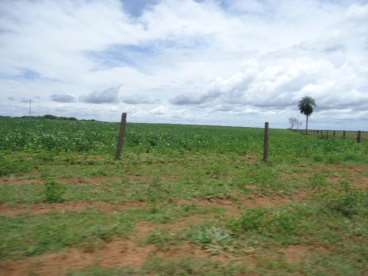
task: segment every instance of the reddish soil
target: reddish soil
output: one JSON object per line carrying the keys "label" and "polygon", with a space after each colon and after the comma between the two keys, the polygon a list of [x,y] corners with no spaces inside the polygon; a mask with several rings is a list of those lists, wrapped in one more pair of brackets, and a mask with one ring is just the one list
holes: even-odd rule
{"label": "reddish soil", "polygon": [[214,208],[212,207],[218,208],[222,208],[226,210],[228,215],[237,215],[239,214],[241,210],[236,202],[226,198],[206,198],[202,199],[195,199],[189,202],[196,205],[203,207]]}
{"label": "reddish soil", "polygon": [[[107,268],[110,267],[127,267],[139,268],[152,256],[157,256],[166,259],[173,259],[186,257],[203,258],[210,258],[216,261],[223,262],[236,261],[235,257],[222,253],[219,255],[214,256],[206,250],[190,243],[186,243],[168,248],[164,249],[160,249],[152,245],[139,245],[145,238],[156,229],[162,229],[177,232],[191,225],[195,225],[211,218],[207,215],[195,215],[178,220],[172,224],[167,224],[157,225],[146,222],[142,222],[137,225],[133,236],[127,240],[114,240],[99,248],[94,247],[85,249],[70,248],[58,253],[50,253],[35,257],[31,257],[18,261],[9,261],[0,263],[0,274],[5,275],[24,275],[33,273],[41,275],[62,275],[71,270],[76,270],[96,265]],[[33,205],[31,209],[33,213],[38,213],[47,212],[51,210],[81,210],[85,208],[92,207],[108,211],[120,210],[126,208],[139,207],[146,206],[141,202],[129,202],[125,204],[118,205],[96,202],[93,203],[81,202],[79,203]],[[287,203],[291,200],[290,199],[281,197],[257,197],[249,199],[243,199],[238,202],[239,206],[252,207],[272,207]],[[240,209],[237,204],[228,199],[218,198],[212,199],[197,199],[193,201],[180,202],[185,205],[189,202],[206,206],[221,206],[231,213],[233,211],[238,213]],[[289,262],[299,262],[309,254],[314,248],[302,246],[291,246],[286,249],[283,252]],[[13,209],[20,211],[19,207]]]}
{"label": "reddish soil", "polygon": [[259,156],[257,155],[248,154],[246,155],[241,157],[240,159],[245,161],[248,164],[254,164],[260,161],[261,160]]}
{"label": "reddish soil", "polygon": [[314,253],[326,253],[327,249],[317,246],[296,245],[292,245],[287,247],[287,248],[282,250],[282,252],[286,258],[287,262],[290,263],[298,263],[303,262],[306,258]]}
{"label": "reddish soil", "polygon": [[168,224],[161,225],[157,228],[167,230],[171,232],[179,232],[179,231],[189,227],[203,223],[207,220],[208,220],[211,218],[207,215],[191,215],[193,216],[186,217],[178,220],[172,223]]}
{"label": "reddish soil", "polygon": [[283,252],[286,258],[287,262],[292,263],[298,263],[302,261],[308,255],[310,251],[310,249],[308,246],[298,245],[294,245],[286,248]]}
{"label": "reddish soil", "polygon": [[[367,176],[355,175],[353,176],[349,176],[351,177],[347,180],[350,180],[352,185],[354,188],[363,189],[368,189],[368,178]],[[328,178],[329,182],[333,184],[334,185],[347,178],[336,176],[331,176],[329,177]]]}
{"label": "reddish soil", "polygon": [[366,176],[358,178],[356,178],[358,179],[353,182],[353,186],[359,188],[364,189],[368,189],[368,177]]}
{"label": "reddish soil", "polygon": [[35,257],[28,258],[20,261],[8,262],[0,264],[0,274],[5,275],[27,275],[33,273],[39,275],[63,275],[69,270],[76,270],[91,266],[97,265],[103,267],[119,267],[123,266],[132,267],[141,267],[150,253],[154,251],[154,247],[152,246],[139,247],[133,242],[126,240],[117,240],[109,243],[103,247],[92,252],[87,252],[80,249],[69,249],[62,252],[47,254]]}
{"label": "reddish soil", "polygon": [[157,256],[163,259],[176,259],[185,257],[198,258],[210,258],[215,261],[224,262],[224,263],[229,262],[230,258],[230,256],[222,255],[212,255],[206,250],[195,245],[191,243],[184,243],[184,244],[173,246],[164,250],[155,252],[155,256]]}
{"label": "reddish soil", "polygon": [[40,179],[18,178],[20,177],[0,177],[0,185],[10,185],[8,184],[17,185],[34,184],[43,184],[44,182]]}
{"label": "reddish soil", "polygon": [[[83,177],[67,177],[57,178],[57,181],[63,184],[78,185],[99,185],[107,183],[122,181],[126,179],[131,182],[136,182],[149,183],[153,181],[154,177],[150,176],[129,175],[125,177],[123,176],[105,176]],[[43,184],[46,182],[41,179],[33,179],[18,177],[0,177],[0,184],[24,185],[31,184]],[[177,176],[164,176],[159,178],[162,180],[174,181],[180,178]]]}
{"label": "reddish soil", "polygon": [[305,200],[309,196],[307,192],[301,191],[289,197],[279,196],[267,196],[251,195],[247,197],[245,196],[239,196],[235,199],[231,200],[226,198],[198,198],[191,200],[178,200],[176,204],[191,204],[198,205],[204,207],[215,207],[222,208],[226,210],[228,215],[237,215],[241,213],[244,208],[268,208],[277,207],[288,204],[294,201],[301,201]]}
{"label": "reddish soil", "polygon": [[[76,270],[97,265],[104,268],[113,267],[128,267],[139,268],[152,256],[157,256],[165,259],[170,258],[189,257],[198,257],[207,258],[211,257],[209,253],[193,244],[187,243],[173,247],[165,250],[161,250],[152,245],[141,246],[132,240],[114,240],[104,245],[103,247],[86,250],[74,248],[69,249],[56,253],[45,254],[40,256],[27,258],[19,261],[9,261],[0,263],[0,274],[13,276],[33,274],[44,275],[63,275],[72,270]],[[138,224],[134,236],[138,241],[143,239],[158,226],[144,222]],[[212,259],[220,261],[226,261],[229,259],[225,256],[216,256]],[[172,227],[177,229],[177,225]],[[191,222],[188,218],[187,223]]]}
{"label": "reddish soil", "polygon": [[204,250],[190,243],[185,243],[181,245],[175,246],[165,250],[161,250],[152,245],[143,246],[139,246],[134,242],[126,240],[118,240],[108,243],[104,247],[91,252],[86,252],[80,249],[73,248],[62,252],[40,255],[42,256],[32,257],[19,261],[8,262],[0,264],[0,274],[5,275],[13,276],[34,274],[39,275],[64,275],[69,271],[82,269],[92,266],[97,266],[105,268],[114,267],[125,267],[140,268],[151,256],[159,257],[165,259],[172,259],[189,257],[200,258],[210,258],[216,261],[225,262],[229,262],[229,257],[217,255],[213,256]]}
{"label": "reddish soil", "polygon": [[286,197],[254,197],[246,200],[242,200],[243,207],[250,208],[268,208],[275,207],[283,205],[290,203],[290,199]]}
{"label": "reddish soil", "polygon": [[120,211],[132,208],[140,208],[145,207],[145,203],[137,201],[132,201],[124,203],[118,204],[113,204],[101,202],[93,202],[83,201],[81,202],[53,203],[47,203],[27,205],[18,205],[14,207],[0,204],[0,214],[8,216],[15,216],[23,214],[28,214],[37,215],[44,214],[52,212],[80,212],[85,210],[89,208],[93,208],[105,212],[109,212]]}
{"label": "reddish soil", "polygon": [[[109,212],[120,211],[132,208],[142,208],[147,207],[147,203],[140,201],[132,201],[116,204],[94,201],[82,201],[78,202],[50,203],[28,204],[18,204],[14,206],[3,204],[0,203],[0,215],[14,216],[27,214],[38,215],[54,212],[81,212],[91,208],[104,212]],[[273,196],[252,196],[248,197],[242,196],[236,200],[233,200],[225,198],[200,198],[189,200],[174,200],[175,203],[179,205],[185,205],[194,204],[202,207],[215,208],[224,208],[229,216],[236,216],[240,214],[244,208],[255,208],[259,207],[264,208],[270,208],[284,205],[296,200],[301,201],[307,198],[307,192],[300,192],[291,197]]]}
{"label": "reddish soil", "polygon": [[92,177],[83,177],[63,178],[59,178],[58,181],[64,184],[79,185],[85,185],[83,184],[90,185],[99,185],[111,182],[116,182],[122,179],[121,177],[117,176],[96,176]]}

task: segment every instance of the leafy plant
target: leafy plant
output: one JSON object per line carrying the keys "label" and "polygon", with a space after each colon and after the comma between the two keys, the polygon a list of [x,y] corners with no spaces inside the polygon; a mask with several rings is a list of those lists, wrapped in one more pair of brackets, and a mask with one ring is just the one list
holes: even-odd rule
{"label": "leafy plant", "polygon": [[262,208],[257,208],[248,210],[238,219],[231,221],[229,226],[236,232],[241,233],[248,232],[252,232],[260,234],[274,238],[287,241],[291,241],[293,235],[296,235],[301,224],[301,220],[303,219],[303,215],[298,209],[291,207],[287,208],[270,209]]}
{"label": "leafy plant", "polygon": [[326,196],[326,201],[325,205],[327,209],[341,214],[346,217],[351,218],[355,215],[359,214],[359,212],[364,211],[367,206],[368,208],[368,202],[366,193],[358,190],[353,189],[350,185],[345,185],[344,191],[340,192],[331,193]]}
{"label": "leafy plant", "polygon": [[51,203],[59,203],[64,201],[63,194],[64,196],[65,191],[65,187],[61,184],[53,180],[48,180],[45,185],[45,198],[46,202]]}
{"label": "leafy plant", "polygon": [[146,238],[145,243],[148,244],[153,244],[161,248],[166,248],[166,247],[177,243],[178,241],[178,237],[168,231],[161,230],[157,230],[153,232]]}
{"label": "leafy plant", "polygon": [[201,226],[193,228],[190,232],[189,230],[188,236],[191,240],[197,243],[204,245],[212,244],[225,245],[231,243],[233,239],[231,233],[227,230],[223,228],[215,226],[201,225]]}

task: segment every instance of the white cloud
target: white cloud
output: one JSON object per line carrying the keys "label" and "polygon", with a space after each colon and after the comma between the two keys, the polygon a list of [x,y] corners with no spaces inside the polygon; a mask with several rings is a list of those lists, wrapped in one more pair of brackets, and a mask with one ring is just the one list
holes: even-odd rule
{"label": "white cloud", "polygon": [[52,94],[50,98],[51,98],[51,100],[55,102],[66,103],[71,103],[76,101],[75,97],[71,95],[67,94]]}
{"label": "white cloud", "polygon": [[[32,98],[39,97],[35,102],[39,111],[52,112],[57,108],[61,115],[81,117],[94,117],[106,120],[118,120],[121,110],[128,110],[132,120],[166,122],[261,125],[264,120],[269,120],[276,126],[288,126],[288,117],[297,114],[295,103],[300,97],[308,94],[316,98],[319,108],[311,123],[333,127],[351,126],[350,119],[362,126],[367,119],[368,71],[368,5],[357,1],[288,0],[282,1],[267,1],[168,0],[156,1],[151,5],[145,5],[129,0],[124,0],[127,8],[135,12],[127,13],[120,0],[30,1],[0,1],[0,102],[5,103],[1,108],[1,114],[23,115],[27,105],[10,99]],[[69,107],[65,95],[82,100]],[[94,108],[95,103],[105,103]]]}
{"label": "white cloud", "polygon": [[107,104],[118,103],[119,101],[119,87],[114,87],[99,91],[95,91],[83,96],[79,99],[83,102],[93,104]]}

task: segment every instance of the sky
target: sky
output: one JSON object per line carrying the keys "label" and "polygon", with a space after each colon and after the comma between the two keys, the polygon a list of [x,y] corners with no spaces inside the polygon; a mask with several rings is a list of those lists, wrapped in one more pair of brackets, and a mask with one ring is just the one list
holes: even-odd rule
{"label": "sky", "polygon": [[289,127],[288,118],[295,117],[304,121],[304,116],[297,110],[297,103],[304,95],[316,99],[317,107],[310,119],[310,128],[325,129],[368,130],[368,0],[157,0],[0,0],[0,115],[20,116],[28,115],[30,98],[32,102],[32,115],[50,114],[108,121],[119,121],[121,112],[127,112],[129,121],[142,122],[228,125],[258,127],[268,120],[271,127]]}

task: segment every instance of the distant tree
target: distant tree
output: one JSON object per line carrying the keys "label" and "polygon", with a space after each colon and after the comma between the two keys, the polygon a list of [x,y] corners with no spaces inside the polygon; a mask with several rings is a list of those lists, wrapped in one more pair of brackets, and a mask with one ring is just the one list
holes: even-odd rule
{"label": "distant tree", "polygon": [[290,118],[289,119],[290,129],[299,129],[299,128],[302,124],[302,122],[297,119],[298,118],[292,117]]}
{"label": "distant tree", "polygon": [[298,109],[299,107],[300,112],[306,116],[306,134],[308,134],[308,124],[309,116],[313,113],[314,109],[316,106],[315,100],[312,98],[308,96],[306,96],[301,99],[298,104]]}

